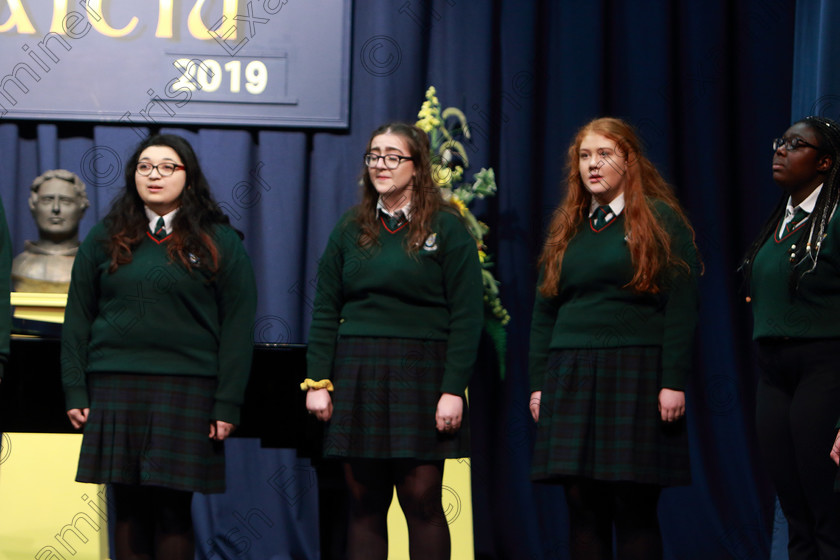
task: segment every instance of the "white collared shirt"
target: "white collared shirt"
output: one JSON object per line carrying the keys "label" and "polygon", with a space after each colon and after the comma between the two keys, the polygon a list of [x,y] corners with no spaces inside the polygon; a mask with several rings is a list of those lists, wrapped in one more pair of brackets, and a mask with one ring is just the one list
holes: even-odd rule
{"label": "white collared shirt", "polygon": [[393,212],[386,209],[382,200],[381,195],[377,202],[376,211],[377,209],[377,217],[380,210],[387,215],[398,220],[402,220],[403,218],[407,221],[410,220],[411,206],[411,201],[408,202],[402,207],[393,211]]}
{"label": "white collared shirt", "polygon": [[173,218],[179,209],[177,208],[171,211],[164,216],[160,216],[148,208],[144,206],[144,208],[146,215],[149,220],[149,229],[154,232],[159,217],[163,217],[165,227],[167,234],[171,234],[173,230],[172,227]]}
{"label": "white collared shirt", "polygon": [[780,237],[782,236],[788,223],[791,222],[797,210],[801,209],[810,215],[813,211],[818,197],[823,186],[822,183],[804,200],[795,208],[792,204],[790,196],[787,201],[784,218],[783,219],[778,233]]}
{"label": "white collared shirt", "polygon": [[[625,200],[623,192],[622,192],[607,205],[610,209],[612,211],[605,216],[605,221],[610,221],[614,217],[620,215],[625,207]],[[596,201],[594,197],[592,197],[588,216],[591,218],[597,209],[602,205]]]}

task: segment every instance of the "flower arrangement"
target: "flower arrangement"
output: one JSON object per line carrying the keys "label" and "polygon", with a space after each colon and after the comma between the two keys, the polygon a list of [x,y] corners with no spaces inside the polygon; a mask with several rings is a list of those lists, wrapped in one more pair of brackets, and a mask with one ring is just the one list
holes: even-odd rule
{"label": "flower arrangement", "polygon": [[463,145],[457,138],[471,139],[466,117],[462,111],[453,107],[442,109],[434,87],[430,86],[426,92],[424,101],[418,114],[416,125],[428,134],[430,142],[433,180],[442,189],[444,197],[458,208],[470,232],[476,240],[478,253],[481,264],[485,307],[485,328],[492,339],[499,358],[500,370],[503,377],[506,351],[506,334],[505,327],[510,320],[510,316],[502,304],[499,295],[499,283],[494,277],[491,271],[493,263],[482,240],[489,230],[486,224],[476,219],[468,207],[472,201],[495,195],[497,188],[493,169],[482,169],[474,175],[471,182],[464,180],[465,171],[469,166],[469,159]]}

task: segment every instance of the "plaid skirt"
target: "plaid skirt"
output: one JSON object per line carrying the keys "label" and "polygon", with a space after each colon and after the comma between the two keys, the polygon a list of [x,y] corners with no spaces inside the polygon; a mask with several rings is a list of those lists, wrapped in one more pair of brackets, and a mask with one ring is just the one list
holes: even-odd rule
{"label": "plaid skirt", "polygon": [[661,347],[623,347],[619,348],[592,348],[555,350],[550,353],[542,396],[531,475],[532,481],[563,482],[563,478],[571,476],[606,481],[626,481],[667,486],[690,484],[689,450],[684,418],[674,423],[662,422],[658,408],[661,374]]}
{"label": "plaid skirt", "polygon": [[96,373],[88,376],[91,403],[88,421],[85,426],[76,480],[80,482],[159,486],[179,490],[206,493],[222,493],[225,489],[224,443],[209,439],[209,425],[217,379],[193,376],[148,375],[124,373]]}
{"label": "plaid skirt", "polygon": [[413,458],[425,460],[466,457],[469,453],[469,416],[465,402],[461,428],[453,434],[442,434],[436,430],[435,417],[445,365],[446,342],[432,340],[364,337],[341,337],[338,342],[333,373],[334,392],[332,396],[334,407],[331,420],[325,425],[324,456],[363,458]]}

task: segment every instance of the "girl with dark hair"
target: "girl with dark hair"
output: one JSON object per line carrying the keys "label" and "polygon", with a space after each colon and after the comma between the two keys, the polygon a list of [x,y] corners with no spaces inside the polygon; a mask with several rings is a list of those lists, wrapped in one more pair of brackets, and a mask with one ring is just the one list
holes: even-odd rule
{"label": "girl with dark hair", "polygon": [[784,190],[782,199],[748,251],[743,264],[754,318],[753,337],[757,343],[758,359],[762,372],[758,383],[756,414],[759,446],[789,525],[788,551],[790,559],[840,559],[840,496],[832,491],[840,487],[836,462],[840,457],[840,369],[837,365],[840,358],[840,226],[835,215],[840,197],[840,125],[823,117],[808,117],[793,124],[782,137],[773,142],[772,178]]}
{"label": "girl with dark hair", "polygon": [[176,135],[157,135],[143,141],[126,164],[125,187],[103,221],[94,226],[82,244],[74,262],[62,336],[62,377],[69,417],[75,429],[85,428],[76,481],[109,484],[109,496],[116,508],[116,559],[194,559],[194,542],[190,509],[193,492],[216,493],[225,491],[224,442],[237,423],[250,369],[252,351],[251,334],[257,301],[254,273],[238,233],[216,204],[190,144]]}
{"label": "girl with dark hair", "polygon": [[568,151],[567,194],[555,213],[539,260],[540,272],[531,330],[530,351],[531,413],[538,426],[531,474],[534,481],[563,484],[569,508],[571,558],[588,560],[609,559],[613,554],[613,528],[617,539],[618,558],[650,560],[663,557],[656,507],[662,487],[690,483],[688,447],[684,418],[685,406],[684,387],[690,371],[697,312],[697,278],[700,266],[693,231],[670,188],[646,157],[632,128],[620,119],[600,118],[581,127]]}
{"label": "girl with dark hair", "polygon": [[317,290],[307,355],[308,378],[304,384],[308,411],[326,423],[324,455],[342,458],[350,499],[347,559],[384,560],[388,553],[386,516],[395,489],[407,521],[411,559],[450,559],[450,536],[441,501],[444,459],[468,456],[469,431],[463,396],[476,358],[483,321],[482,281],[476,243],[461,221],[457,211],[441,198],[440,189],[432,182],[428,137],[419,127],[392,122],[374,131],[365,150],[362,203],[347,212],[334,229],[319,265]]}

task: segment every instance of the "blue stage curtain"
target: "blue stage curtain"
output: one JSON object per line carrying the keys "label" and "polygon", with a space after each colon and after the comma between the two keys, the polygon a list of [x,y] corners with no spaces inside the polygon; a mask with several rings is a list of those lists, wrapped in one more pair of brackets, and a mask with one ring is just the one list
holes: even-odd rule
{"label": "blue stage curtain", "polygon": [[[195,146],[216,195],[241,231],[257,272],[259,290],[258,341],[304,342],[311,313],[317,262],[338,216],[358,200],[361,156],[370,131],[389,119],[414,121],[427,85],[435,85],[443,105],[463,108],[475,135],[467,145],[472,171],[493,166],[500,187],[499,195],[478,205],[477,214],[493,228],[487,242],[496,258],[503,299],[511,314],[506,380],[499,380],[489,350],[483,353],[471,390],[474,438],[473,469],[476,558],[567,559],[566,513],[561,490],[528,482],[533,426],[528,410],[527,360],[528,330],[536,279],[535,262],[549,214],[560,198],[566,150],[575,130],[591,118],[606,115],[624,117],[637,126],[652,160],[674,186],[695,226],[705,262],[696,370],[687,392],[694,484],[664,491],[660,510],[667,558],[685,560],[769,558],[774,518],[773,495],[756,454],[753,418],[755,377],[748,309],[738,292],[737,261],[780,194],[770,179],[770,143],[790,122],[795,7],[793,0],[711,0],[706,2],[457,0],[355,1],[353,11],[351,126],[348,131],[326,131],[167,127],[162,130],[185,135]],[[198,558],[230,557],[245,558],[317,558],[315,499],[309,464],[292,453],[262,450],[247,442],[231,442],[227,494],[195,500]],[[122,179],[122,164],[139,138],[135,130],[115,125],[0,120],[0,187],[17,253],[37,234],[27,208],[28,184],[42,171],[60,166],[84,177],[92,204],[82,224],[83,235],[103,216]],[[264,486],[279,471],[295,504]]]}
{"label": "blue stage curtain", "polygon": [[837,62],[840,58],[840,40],[837,36],[835,23],[840,22],[840,5],[826,0],[799,0],[796,4],[796,24],[793,72],[793,91],[791,113],[793,122],[808,115],[821,115],[840,122],[840,76],[837,72]]}

